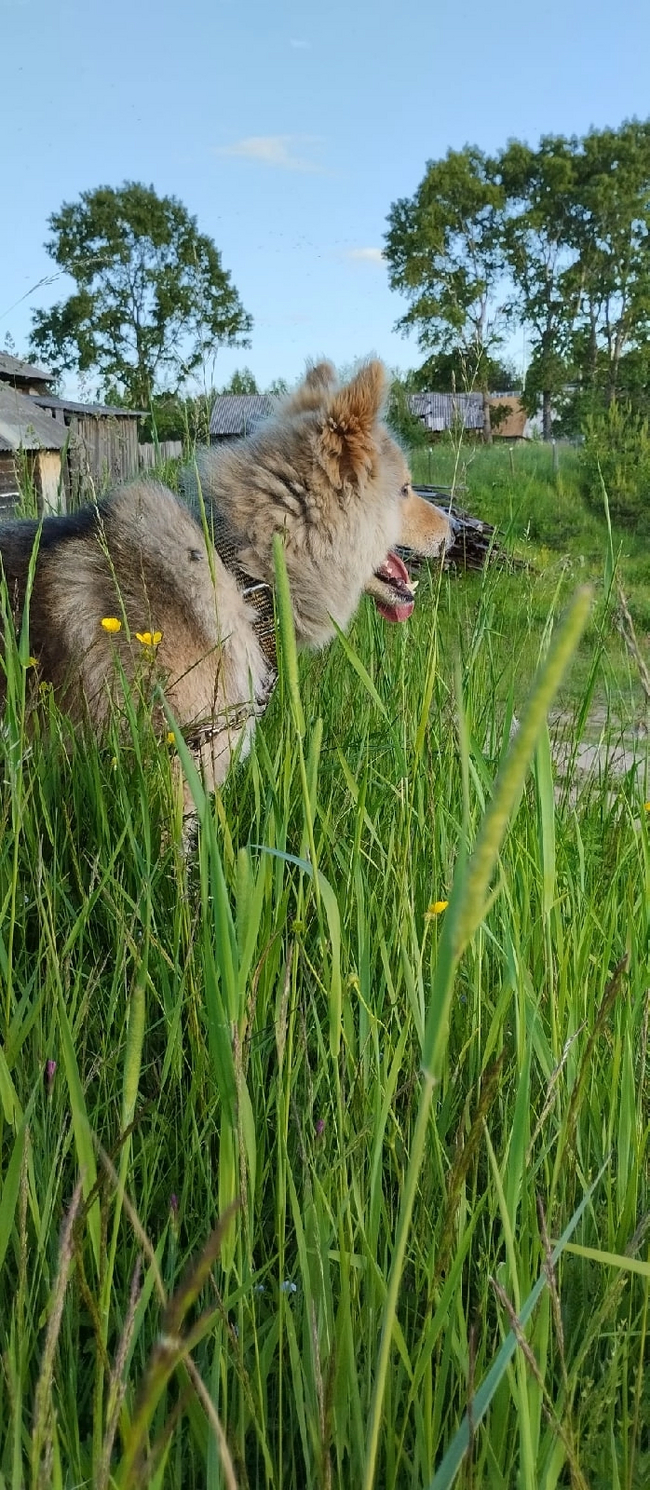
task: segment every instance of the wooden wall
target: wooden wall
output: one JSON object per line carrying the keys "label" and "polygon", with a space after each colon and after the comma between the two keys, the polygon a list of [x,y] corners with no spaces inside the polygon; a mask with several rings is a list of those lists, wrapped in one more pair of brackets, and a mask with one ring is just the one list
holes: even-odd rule
{"label": "wooden wall", "polygon": [[142,470],[147,470],[156,467],[159,463],[163,463],[169,460],[181,459],[183,455],[183,442],[170,440],[157,443],[141,443],[138,447],[139,464]]}
{"label": "wooden wall", "polygon": [[140,466],[138,453],[137,420],[128,418],[95,418],[75,415],[70,421],[70,434],[67,467],[68,507],[73,508],[100,495],[109,487],[128,480],[138,474]]}
{"label": "wooden wall", "polygon": [[0,451],[0,519],[11,515],[15,509],[20,499],[18,481],[15,458],[12,452]]}

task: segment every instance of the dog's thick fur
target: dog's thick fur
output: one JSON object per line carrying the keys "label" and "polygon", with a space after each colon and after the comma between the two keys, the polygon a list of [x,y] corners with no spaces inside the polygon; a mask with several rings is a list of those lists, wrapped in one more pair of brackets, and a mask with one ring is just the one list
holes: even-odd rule
{"label": "dog's thick fur", "polygon": [[[25,521],[0,525],[0,556],[14,614],[19,619],[25,599],[30,558],[35,541],[39,542],[30,607],[30,649],[38,662],[39,676],[52,684],[65,711],[99,729],[120,692],[120,673],[131,683],[147,671],[161,679],[170,706],[197,753],[208,790],[224,779],[234,749],[245,743],[268,693],[269,667],[256,636],[253,613],[232,576],[188,508],[154,480],[140,480],[72,516],[44,519],[39,536],[36,523]],[[249,439],[220,452],[204,451],[196,464],[207,521],[224,537],[237,569],[259,582],[273,583],[273,534],[283,535],[297,640],[300,646],[320,647],[350,622],[365,589],[373,595],[383,615],[400,620],[413,608],[404,572],[391,550],[400,543],[432,556],[448,547],[452,533],[447,517],[412,494],[404,456],[380,420],[386,379],[380,363],[370,362],[344,387],[338,387],[330,364],[319,364],[273,418]],[[108,633],[101,620],[115,617],[121,629]],[[157,646],[136,637],[161,632]]]}

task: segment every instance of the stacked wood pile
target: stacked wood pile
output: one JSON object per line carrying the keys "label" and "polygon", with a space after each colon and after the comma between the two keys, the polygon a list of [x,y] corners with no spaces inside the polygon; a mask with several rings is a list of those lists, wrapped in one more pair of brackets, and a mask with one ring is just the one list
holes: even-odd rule
{"label": "stacked wood pile", "polygon": [[[452,488],[427,485],[414,485],[413,490],[429,502],[452,515],[457,527],[454,543],[447,553],[444,567],[448,569],[479,570],[491,563],[514,569],[525,567],[522,562],[509,553],[497,539],[495,527],[485,521],[472,516],[462,507],[462,500],[467,488]],[[413,569],[413,559],[406,550],[410,565]]]}

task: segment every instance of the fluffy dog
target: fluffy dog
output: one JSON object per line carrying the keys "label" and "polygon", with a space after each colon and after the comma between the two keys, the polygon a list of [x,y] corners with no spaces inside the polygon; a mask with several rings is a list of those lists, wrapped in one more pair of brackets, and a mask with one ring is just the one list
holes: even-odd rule
{"label": "fluffy dog", "polygon": [[406,459],[380,419],[387,383],[382,365],[373,360],[341,388],[329,363],[313,368],[302,385],[252,437],[222,451],[203,451],[189,482],[192,511],[159,483],[141,479],[73,515],[0,525],[0,557],[15,618],[23,611],[31,553],[38,544],[30,606],[30,650],[37,660],[40,678],[51,683],[64,710],[100,731],[126,682],[157,679],[197,758],[208,790],[223,780],[234,752],[245,747],[274,680],[271,628],[259,616],[260,597],[269,596],[273,580],[273,535],[282,534],[298,645],[319,648],[350,623],[365,590],[371,594],[384,618],[401,622],[411,614],[414,601],[406,568],[393,549],[400,543],[428,556],[444,552],[453,539],[448,517],[412,493]]}

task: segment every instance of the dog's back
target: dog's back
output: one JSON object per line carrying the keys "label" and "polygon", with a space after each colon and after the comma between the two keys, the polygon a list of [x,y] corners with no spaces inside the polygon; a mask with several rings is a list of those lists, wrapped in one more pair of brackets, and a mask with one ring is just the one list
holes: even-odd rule
{"label": "dog's back", "polygon": [[27,521],[0,525],[0,553],[15,624],[20,625],[34,543],[38,544],[29,610],[30,650],[38,660],[40,675],[52,684],[67,711],[77,718],[88,714],[95,726],[104,719],[121,670],[130,683],[154,660],[156,676],[164,682],[169,701],[184,726],[197,729],[225,703],[242,706],[250,700],[251,686],[263,691],[267,669],[250,622],[250,613],[233,580],[187,510],[163,485],[143,480],[126,487],[97,505],[66,517],[48,518],[40,525]]}

